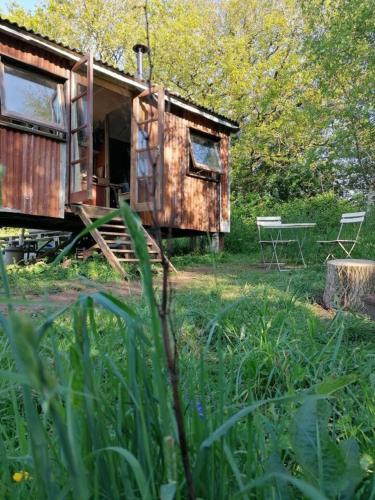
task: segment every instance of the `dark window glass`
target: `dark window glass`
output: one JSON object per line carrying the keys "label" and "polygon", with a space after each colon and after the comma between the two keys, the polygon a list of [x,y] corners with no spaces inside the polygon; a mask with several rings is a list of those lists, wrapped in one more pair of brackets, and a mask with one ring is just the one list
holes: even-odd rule
{"label": "dark window glass", "polygon": [[60,98],[60,84],[50,79],[30,71],[4,64],[4,95],[3,110],[7,113],[26,118],[32,121],[40,122],[61,127],[64,125],[63,114],[63,110]]}
{"label": "dark window glass", "polygon": [[150,156],[148,151],[142,151],[137,153],[137,177],[145,177],[152,176],[152,167],[150,161]]}
{"label": "dark window glass", "polygon": [[71,114],[71,128],[74,129],[81,127],[88,122],[87,113],[87,95],[85,95],[72,103]]}
{"label": "dark window glass", "polygon": [[206,136],[190,131],[191,147],[191,152],[193,156],[195,164],[199,167],[217,172],[221,172],[222,168],[219,155],[219,142]]}
{"label": "dark window glass", "polygon": [[79,129],[76,133],[75,131],[71,136],[71,161],[76,161],[85,157],[89,156],[88,152],[87,135],[87,128],[83,129]]}

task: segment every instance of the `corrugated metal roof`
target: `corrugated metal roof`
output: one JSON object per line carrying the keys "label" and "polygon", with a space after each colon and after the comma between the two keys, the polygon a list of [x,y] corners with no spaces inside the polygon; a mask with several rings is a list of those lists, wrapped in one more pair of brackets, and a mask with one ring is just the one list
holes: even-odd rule
{"label": "corrugated metal roof", "polygon": [[[0,24],[10,26],[20,31],[28,33],[44,40],[51,44],[62,48],[74,54],[82,56],[84,53],[78,49],[72,47],[33,30],[10,20],[0,14]],[[182,96],[176,92],[170,91],[169,93],[176,99],[182,102],[197,108],[203,112],[228,122],[235,128],[239,128],[238,122],[229,118],[226,116],[211,109]],[[99,59],[95,58],[95,63],[105,68],[107,68],[122,76],[125,76],[135,82],[140,82],[133,75],[120,69],[116,66],[102,61]]]}

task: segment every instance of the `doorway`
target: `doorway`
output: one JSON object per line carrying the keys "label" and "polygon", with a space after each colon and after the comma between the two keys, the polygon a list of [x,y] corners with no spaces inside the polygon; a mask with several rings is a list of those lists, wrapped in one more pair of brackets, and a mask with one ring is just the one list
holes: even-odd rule
{"label": "doorway", "polygon": [[131,112],[132,100],[130,96],[124,95],[95,84],[93,95],[93,193],[92,205],[107,207],[117,207],[121,199],[130,199],[130,172]]}

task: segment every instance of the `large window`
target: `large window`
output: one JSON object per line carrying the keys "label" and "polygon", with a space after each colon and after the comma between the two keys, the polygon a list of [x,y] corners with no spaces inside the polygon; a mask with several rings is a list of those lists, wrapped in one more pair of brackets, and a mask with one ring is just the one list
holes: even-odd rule
{"label": "large window", "polygon": [[190,149],[194,167],[198,170],[206,170],[210,172],[222,173],[222,167],[220,157],[220,142],[219,138],[213,137],[194,130],[190,129]]}
{"label": "large window", "polygon": [[21,68],[5,61],[0,63],[1,101],[1,114],[5,116],[62,130],[65,129],[62,84],[49,77],[43,75],[32,70]]}
{"label": "large window", "polygon": [[216,178],[216,174],[222,173],[222,164],[220,158],[220,139],[200,132],[190,128],[189,132],[190,148],[191,164],[190,169],[191,173],[195,173],[207,177],[207,173],[215,174],[208,178]]}

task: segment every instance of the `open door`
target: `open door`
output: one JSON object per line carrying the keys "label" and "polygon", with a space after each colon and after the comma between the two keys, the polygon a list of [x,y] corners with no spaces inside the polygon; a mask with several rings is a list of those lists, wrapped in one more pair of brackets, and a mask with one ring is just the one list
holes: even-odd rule
{"label": "open door", "polygon": [[78,60],[71,70],[70,107],[70,146],[69,169],[69,201],[72,203],[83,202],[92,198],[93,154],[93,116],[93,58],[91,53]]}
{"label": "open door", "polygon": [[138,211],[150,211],[154,209],[160,210],[162,206],[164,151],[164,127],[165,93],[162,87],[154,86],[144,91],[133,100],[132,131],[131,158],[131,206]]}

